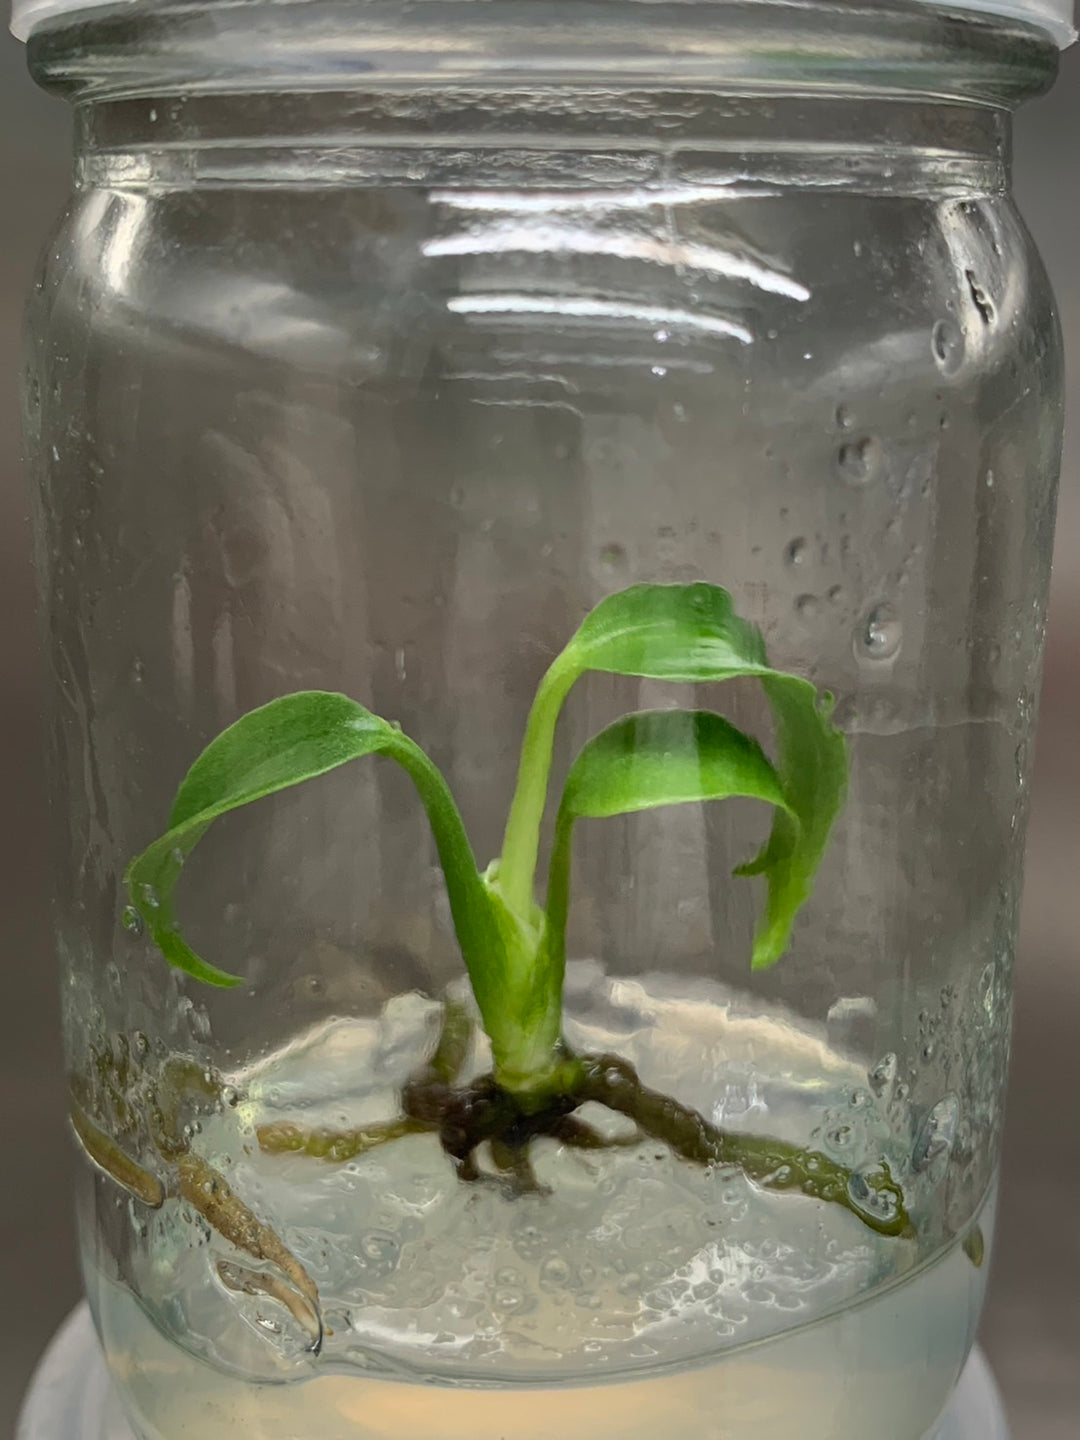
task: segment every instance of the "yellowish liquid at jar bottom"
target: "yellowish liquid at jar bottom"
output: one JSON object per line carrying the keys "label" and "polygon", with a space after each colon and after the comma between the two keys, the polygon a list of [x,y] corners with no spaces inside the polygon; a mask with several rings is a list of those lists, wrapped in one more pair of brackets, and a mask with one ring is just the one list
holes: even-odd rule
{"label": "yellowish liquid at jar bottom", "polygon": [[127,1292],[107,1281],[91,1296],[105,1341],[107,1360],[125,1395],[128,1414],[140,1440],[424,1440],[733,1440],[920,1440],[931,1433],[963,1365],[978,1315],[984,1270],[976,1270],[958,1244],[912,1276],[831,1317],[722,1356],[712,1363],[609,1384],[473,1388],[329,1374],[297,1383],[256,1385],[224,1374],[164,1337]]}
{"label": "yellowish liquid at jar bottom", "polygon": [[[318,1360],[282,1305],[218,1284],[216,1263],[231,1251],[177,1201],[137,1216],[126,1270],[140,1299],[114,1279],[99,1208],[83,1210],[86,1284],[111,1370],[139,1440],[844,1440],[920,1440],[931,1435],[972,1345],[986,1274],[956,1240],[939,1248],[876,1235],[841,1206],[764,1192],[736,1172],[710,1172],[677,1159],[655,1142],[591,1153],[537,1141],[532,1156],[544,1193],[512,1195],[492,1177],[473,1186],[458,1180],[433,1136],[409,1136],[344,1165],[262,1152],[252,1136],[266,1120],[302,1118],[307,1125],[361,1123],[395,1112],[402,1082],[431,1043],[437,1006],[405,995],[376,1017],[342,1019],[301,1035],[231,1079],[241,1100],[202,1127],[194,1142],[299,1256],[319,1287],[328,1334]],[[886,1151],[900,1174],[909,1117],[859,1063],[779,1011],[773,1015],[711,985],[680,989],[613,979],[578,966],[567,982],[581,991],[570,1041],[577,1048],[621,1053],[656,1087],[681,1094],[716,1120],[812,1145],[841,1144],[853,1165]],[[907,1174],[922,1214],[934,1214],[945,1170]],[[129,1204],[100,1180],[97,1207]],[[980,1221],[990,1237],[993,1190]]]}

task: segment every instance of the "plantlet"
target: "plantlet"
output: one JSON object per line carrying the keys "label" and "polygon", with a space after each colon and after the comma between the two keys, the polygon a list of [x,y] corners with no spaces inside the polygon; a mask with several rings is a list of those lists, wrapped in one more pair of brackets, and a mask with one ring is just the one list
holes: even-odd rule
{"label": "plantlet", "polygon": [[[130,864],[126,879],[133,905],[168,963],[211,985],[234,986],[239,979],[199,958],[183,938],[176,917],[176,889],[185,859],[219,816],[372,753],[391,757],[411,776],[429,818],[446,884],[454,928],[493,1060],[492,1074],[461,1083],[470,1025],[462,1010],[448,1003],[436,1054],[403,1090],[401,1119],[356,1131],[305,1132],[292,1125],[265,1126],[258,1138],[267,1151],[295,1150],[339,1161],[417,1129],[435,1132],[464,1179],[476,1178],[479,1147],[521,1187],[535,1186],[527,1151],[533,1137],[549,1134],[568,1144],[598,1148],[607,1143],[573,1114],[586,1101],[598,1102],[633,1119],[639,1133],[661,1139],[689,1161],[737,1166],[763,1187],[789,1189],[843,1205],[880,1233],[898,1235],[910,1229],[901,1194],[885,1167],[857,1177],[823,1155],[774,1140],[722,1131],[674,1100],[648,1090],[621,1057],[573,1054],[562,1037],[562,1005],[575,824],[672,804],[745,797],[764,801],[774,810],[770,835],[760,854],[735,873],[764,876],[768,895],[750,958],[755,970],[774,964],[786,950],[796,912],[808,896],[846,787],[845,739],[831,722],[831,701],[805,679],[770,668],[759,630],[736,614],[729,594],[714,585],[687,586],[638,585],[600,601],[547,670],[530,711],[501,856],[481,872],[447,782],[425,753],[397,727],[342,694],[314,691],[287,695],[248,713],[214,739],[193,764],[177,792],[167,830]],[[671,709],[626,715],[590,740],[572,764],[557,809],[544,908],[534,898],[540,829],[547,802],[555,727],[563,703],[574,682],[589,670],[691,684],[754,676],[763,686],[775,723],[775,761],[754,740],[711,711]]]}

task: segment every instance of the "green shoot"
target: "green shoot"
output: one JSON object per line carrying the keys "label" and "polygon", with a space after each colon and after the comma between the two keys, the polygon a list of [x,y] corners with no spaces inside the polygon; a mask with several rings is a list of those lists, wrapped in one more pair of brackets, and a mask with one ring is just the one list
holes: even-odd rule
{"label": "green shoot", "polygon": [[[549,1096],[567,1082],[561,1018],[573,827],[578,818],[610,816],[665,805],[749,795],[775,808],[770,837],[758,857],[736,873],[764,875],[769,897],[751,957],[755,969],[773,964],[786,949],[795,915],[808,895],[845,790],[846,757],[843,737],[830,722],[830,704],[808,681],[770,668],[759,631],[736,614],[729,594],[716,586],[639,585],[606,598],[589,614],[543,678],[530,713],[501,857],[480,874],[457,807],[442,774],[414,741],[346,696],[319,691],[287,695],[243,716],[203,750],[179,788],[167,831],[130,864],[125,878],[133,904],[168,963],[211,985],[236,985],[239,979],[200,958],[182,937],[176,916],[175,893],[184,862],[215,818],[371,753],[390,756],[408,772],[428,813],[447,887],[454,927],[501,1087],[517,1095]],[[775,718],[775,766],[756,742],[711,712],[674,710],[627,716],[589,742],[571,767],[559,809],[544,913],[535,904],[535,876],[558,714],[573,683],[589,670],[692,683],[748,676],[760,678]]]}
{"label": "green shoot", "polygon": [[542,817],[545,808],[556,720],[573,682],[588,670],[679,682],[698,683],[750,676],[761,679],[776,722],[779,771],[788,808],[777,811],[770,840],[756,860],[737,873],[766,875],[770,887],[767,914],[755,940],[752,968],[768,968],[784,954],[795,915],[807,896],[844,795],[847,773],[845,739],[830,722],[831,700],[805,679],[770,668],[760,631],[736,614],[730,595],[719,587],[703,583],[686,586],[637,585],[603,599],[592,611],[543,677],[530,713],[496,883],[508,905],[519,913],[531,902]]}

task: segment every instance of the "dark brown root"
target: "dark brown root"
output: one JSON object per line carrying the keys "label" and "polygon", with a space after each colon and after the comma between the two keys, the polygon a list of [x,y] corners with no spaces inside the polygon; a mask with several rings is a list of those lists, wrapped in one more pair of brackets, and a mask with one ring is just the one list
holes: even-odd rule
{"label": "dark brown root", "polygon": [[497,1170],[515,1178],[524,1192],[538,1188],[527,1153],[532,1140],[547,1136],[574,1147],[598,1150],[628,1143],[626,1137],[605,1138],[572,1113],[587,1102],[594,1102],[633,1121],[637,1132],[629,1144],[645,1135],[663,1144],[692,1164],[737,1168],[762,1189],[793,1192],[844,1207],[878,1234],[900,1237],[914,1234],[899,1188],[884,1162],[871,1171],[853,1172],[819,1152],[802,1148],[780,1140],[721,1130],[693,1109],[642,1084],[633,1066],[617,1055],[582,1056],[571,1070],[571,1087],[536,1109],[500,1086],[491,1074],[461,1087],[449,1084],[430,1066],[407,1083],[402,1098],[406,1116],[415,1126],[433,1131],[464,1181],[479,1179],[478,1150],[487,1143]]}
{"label": "dark brown root", "polygon": [[[402,1117],[357,1131],[307,1131],[288,1123],[264,1127],[257,1132],[261,1146],[270,1152],[297,1151],[336,1162],[408,1133],[434,1133],[463,1181],[476,1182],[483,1177],[478,1154],[486,1145],[496,1172],[520,1194],[542,1191],[531,1162],[531,1142],[547,1137],[574,1148],[594,1151],[635,1144],[648,1136],[691,1164],[736,1168],[763,1189],[792,1192],[842,1206],[878,1234],[900,1237],[914,1234],[901,1191],[883,1161],[871,1170],[851,1171],[823,1154],[776,1139],[722,1130],[693,1109],[644,1085],[630,1063],[618,1055],[563,1056],[557,1089],[543,1100],[506,1090],[491,1073],[468,1082],[459,1081],[472,1040],[472,1025],[463,1006],[447,1004],[438,1043],[430,1061],[407,1081],[402,1090]],[[633,1122],[634,1134],[605,1137],[574,1113],[591,1101]]]}

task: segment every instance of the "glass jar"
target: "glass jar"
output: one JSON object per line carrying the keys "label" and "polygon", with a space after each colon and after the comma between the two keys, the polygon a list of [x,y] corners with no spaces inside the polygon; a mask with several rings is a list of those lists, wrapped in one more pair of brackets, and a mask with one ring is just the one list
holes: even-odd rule
{"label": "glass jar", "polygon": [[[111,1371],[142,1440],[426,1437],[717,1440],[918,1440],[933,1429],[973,1341],[991,1239],[1024,828],[1061,434],[1061,347],[1048,282],[1008,193],[1009,108],[1051,82],[1057,50],[1035,23],[901,6],[581,3],[121,4],[39,18],[28,45],[34,76],[76,102],[76,186],[31,296],[25,405],[51,688],[58,934],[86,1285]],[[761,876],[731,873],[765,843]]]}

